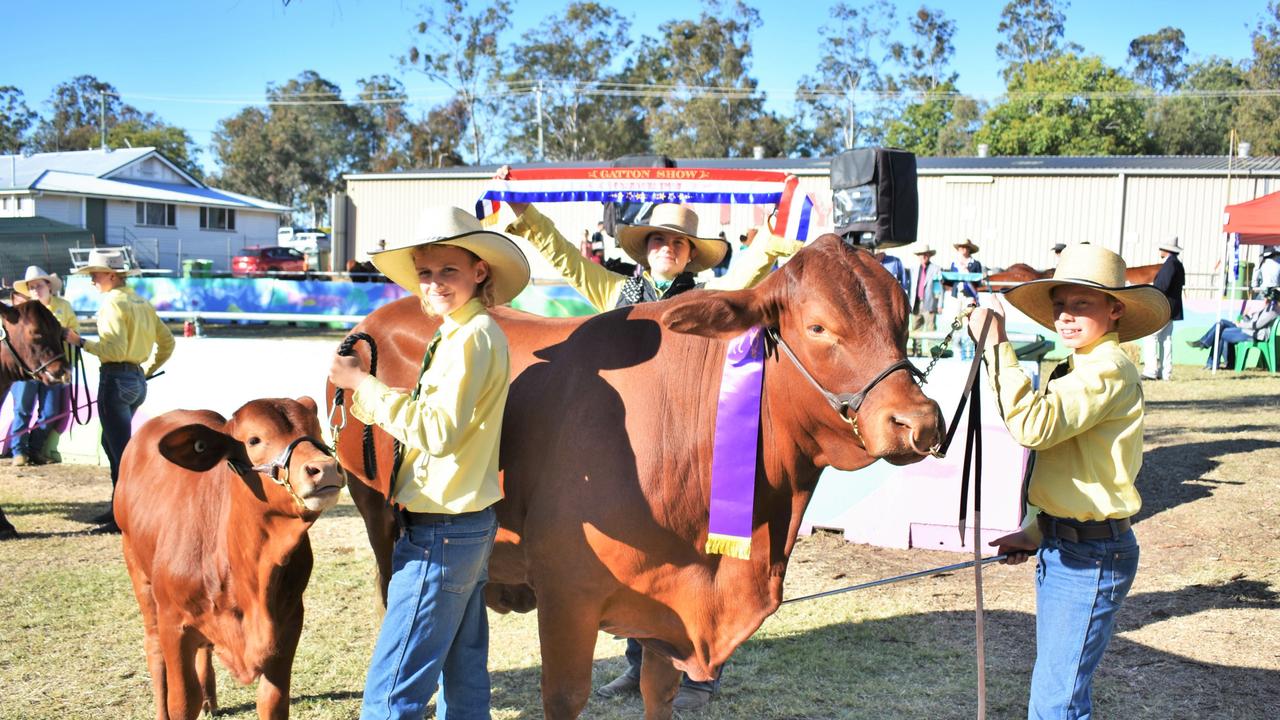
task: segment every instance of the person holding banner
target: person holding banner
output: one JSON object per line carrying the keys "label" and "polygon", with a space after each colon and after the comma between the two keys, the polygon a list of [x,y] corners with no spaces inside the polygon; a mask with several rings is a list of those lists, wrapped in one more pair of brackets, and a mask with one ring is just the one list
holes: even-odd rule
{"label": "person holding banner", "polygon": [[1036,656],[1031,682],[1028,718],[1083,718],[1092,716],[1091,680],[1115,629],[1116,616],[1132,586],[1139,564],[1139,545],[1130,524],[1142,503],[1135,483],[1143,460],[1144,401],[1140,373],[1120,344],[1157,333],[1169,322],[1170,306],[1163,292],[1151,285],[1126,286],[1124,260],[1101,246],[1075,245],[1064,250],[1054,277],[1020,284],[1005,292],[1004,299],[1037,323],[1057,332],[1072,354],[1035,391],[1005,334],[1003,314],[987,308],[977,308],[969,318],[969,331],[976,341],[989,322],[983,356],[1005,425],[1016,442],[1037,453],[1025,495],[1029,508],[1021,530],[990,542],[1015,565],[1036,553]]}
{"label": "person holding banner", "polygon": [[[584,260],[575,248],[559,233],[554,224],[529,203],[507,202],[518,218],[505,231],[525,238],[599,311],[670,298],[696,287],[723,290],[746,289],[765,277],[778,259],[791,256],[804,244],[774,235],[766,228],[761,229],[726,274],[699,285],[693,273],[718,265],[729,253],[729,243],[723,238],[698,238],[698,217],[693,210],[681,204],[657,204],[646,225],[620,226],[616,239],[620,248],[640,266],[632,277],[618,274]],[[640,643],[628,637],[626,655],[628,670],[595,692],[606,697],[639,692],[643,651]],[[695,710],[705,707],[719,687],[719,678],[711,682],[695,682],[685,676],[673,705],[676,710]],[[495,178],[509,180],[509,167],[502,167]]]}
{"label": "person holding banner", "polygon": [[[558,231],[553,222],[528,203],[508,202],[517,219],[506,228],[506,232],[523,237],[531,243],[553,267],[599,311],[669,298],[695,287],[722,290],[744,289],[753,286],[765,277],[778,259],[788,257],[802,247],[802,243],[765,232],[761,234],[723,276],[698,284],[694,274],[718,265],[729,252],[729,242],[720,238],[697,237],[698,215],[688,206],[666,203],[656,205],[646,225],[620,226],[616,239],[619,246],[639,267],[635,275],[628,276],[613,272],[582,258],[581,253]],[[504,165],[494,178],[508,180],[510,168]]]}

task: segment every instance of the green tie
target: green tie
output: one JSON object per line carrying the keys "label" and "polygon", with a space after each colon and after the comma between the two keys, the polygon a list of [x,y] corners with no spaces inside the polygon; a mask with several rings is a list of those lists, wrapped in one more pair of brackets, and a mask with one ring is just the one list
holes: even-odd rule
{"label": "green tie", "polygon": [[[421,392],[421,379],[430,364],[442,338],[441,332],[438,328],[428,344],[419,370],[418,379],[411,392],[411,398],[417,401]],[[393,462],[390,480],[388,486],[392,496],[388,498],[388,502],[393,502],[396,489],[396,481],[403,463],[404,455],[403,445],[397,440],[393,440]]]}
{"label": "green tie", "polygon": [[418,381],[415,385],[411,393],[411,398],[415,400],[419,398],[421,390],[421,379],[431,362],[439,344],[442,338],[441,332],[438,328],[427,346],[420,368],[418,376]]}

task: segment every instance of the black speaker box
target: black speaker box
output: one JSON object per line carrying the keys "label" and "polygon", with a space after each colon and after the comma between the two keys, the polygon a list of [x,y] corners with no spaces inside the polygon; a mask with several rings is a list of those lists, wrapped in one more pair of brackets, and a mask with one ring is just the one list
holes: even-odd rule
{"label": "black speaker box", "polygon": [[899,247],[916,242],[918,207],[916,162],[914,154],[903,150],[880,148],[858,148],[844,151],[831,159],[830,181],[833,193],[833,219],[836,233],[855,244],[879,248]]}

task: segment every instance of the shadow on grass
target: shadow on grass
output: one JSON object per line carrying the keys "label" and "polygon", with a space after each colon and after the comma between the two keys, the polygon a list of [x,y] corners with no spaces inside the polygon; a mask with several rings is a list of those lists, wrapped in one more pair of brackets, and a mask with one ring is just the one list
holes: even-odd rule
{"label": "shadow on grass", "polygon": [[1226,456],[1247,454],[1258,450],[1280,447],[1280,441],[1251,438],[1237,438],[1188,443],[1177,443],[1148,450],[1145,454],[1142,468],[1137,482],[1143,499],[1142,509],[1134,518],[1138,522],[1180,505],[1211,497],[1216,486],[1244,484],[1245,480],[1219,480],[1208,477],[1215,472]]}
{"label": "shadow on grass", "polygon": [[[718,698],[698,717],[713,720],[748,717],[797,719],[897,717],[969,718],[977,712],[973,617],[971,612],[945,611],[903,615],[857,623],[834,624],[798,633],[748,640],[727,664]],[[1178,717],[1252,718],[1273,716],[1280,703],[1280,672],[1268,669],[1214,664],[1157,649],[1118,635],[1113,639],[1095,681],[1095,703],[1107,715],[1132,719]],[[1035,617],[1029,613],[1003,610],[986,613],[988,708],[990,717],[1016,717],[1024,714],[1034,656]],[[1178,590],[1133,594],[1120,612],[1118,634],[1211,610],[1250,608],[1264,610],[1280,609],[1280,595],[1266,583],[1243,578],[1216,585],[1192,585]],[[538,667],[492,673],[494,708],[521,718],[541,718]],[[643,708],[639,695],[607,699],[592,695],[582,716],[592,718],[640,717]],[[607,682],[624,669],[624,660],[617,658],[595,662],[592,688]],[[1154,687],[1196,688],[1194,693],[1148,693]],[[821,615],[823,601],[814,601],[804,612]],[[1259,664],[1245,653],[1238,658],[1242,666]]]}

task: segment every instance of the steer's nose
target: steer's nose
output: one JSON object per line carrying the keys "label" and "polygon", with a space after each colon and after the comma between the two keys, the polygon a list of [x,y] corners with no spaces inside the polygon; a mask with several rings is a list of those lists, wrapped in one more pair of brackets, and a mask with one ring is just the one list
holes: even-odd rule
{"label": "steer's nose", "polygon": [[895,425],[900,427],[902,432],[906,433],[909,444],[914,452],[922,456],[928,455],[941,444],[944,435],[945,423],[938,407],[934,405],[930,408],[908,413],[896,413],[892,415],[892,420]]}

